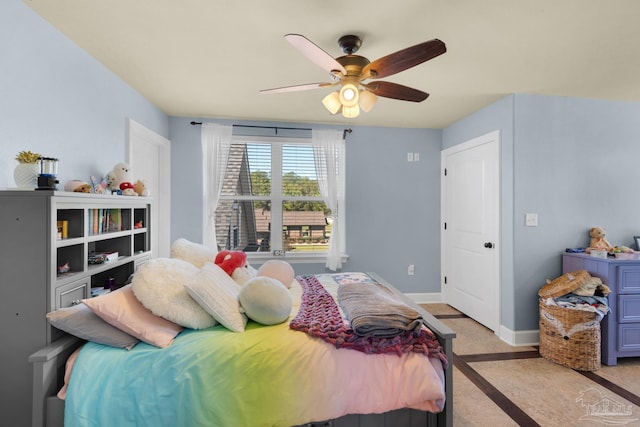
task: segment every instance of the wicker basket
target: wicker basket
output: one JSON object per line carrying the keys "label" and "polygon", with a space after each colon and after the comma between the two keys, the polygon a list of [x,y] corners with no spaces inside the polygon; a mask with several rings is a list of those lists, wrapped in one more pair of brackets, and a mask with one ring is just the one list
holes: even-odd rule
{"label": "wicker basket", "polygon": [[552,306],[547,306],[542,298],[539,302],[540,315],[539,327],[540,331],[540,344],[539,349],[541,356],[556,363],[576,370],[587,371],[593,371],[599,369],[601,365],[601,336],[600,323],[595,312]]}
{"label": "wicker basket", "polygon": [[538,295],[542,298],[556,298],[570,293],[579,288],[589,280],[592,276],[585,270],[577,270],[577,271],[566,273],[552,281],[547,280],[547,284],[545,285],[539,290]]}

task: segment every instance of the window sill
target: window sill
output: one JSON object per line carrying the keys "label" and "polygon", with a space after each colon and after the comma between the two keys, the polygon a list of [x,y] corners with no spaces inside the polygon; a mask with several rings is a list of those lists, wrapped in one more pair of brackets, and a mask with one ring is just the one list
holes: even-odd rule
{"label": "window sill", "polygon": [[[326,253],[316,253],[318,254],[310,253],[287,253],[283,256],[275,255],[269,252],[247,252],[247,260],[251,263],[261,264],[265,261],[272,259],[278,259],[286,261],[292,264],[310,263],[309,264],[315,263],[322,264],[326,263],[327,256]],[[341,254],[342,262],[345,263],[349,258],[347,254]]]}

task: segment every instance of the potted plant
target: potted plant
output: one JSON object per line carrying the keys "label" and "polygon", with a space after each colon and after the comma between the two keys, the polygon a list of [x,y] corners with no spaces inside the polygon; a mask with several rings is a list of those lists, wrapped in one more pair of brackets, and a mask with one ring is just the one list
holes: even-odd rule
{"label": "potted plant", "polygon": [[38,164],[37,166],[38,159],[42,155],[29,151],[20,151],[15,158],[18,162],[18,164],[14,170],[14,180],[18,188],[31,190],[36,187],[38,172]]}

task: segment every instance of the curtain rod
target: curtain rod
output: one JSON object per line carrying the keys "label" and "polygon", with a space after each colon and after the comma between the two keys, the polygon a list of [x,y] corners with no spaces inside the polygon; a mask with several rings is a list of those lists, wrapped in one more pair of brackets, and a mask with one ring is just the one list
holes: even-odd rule
{"label": "curtain rod", "polygon": [[[248,125],[238,125],[234,124],[233,127],[257,128],[270,129],[274,129],[277,136],[278,129],[287,130],[301,130],[310,131],[313,129],[307,128],[285,127],[268,126]],[[343,130],[343,139],[345,139],[347,133],[352,133],[352,128],[348,128]],[[202,125],[202,122],[191,121],[190,124],[193,125]]]}

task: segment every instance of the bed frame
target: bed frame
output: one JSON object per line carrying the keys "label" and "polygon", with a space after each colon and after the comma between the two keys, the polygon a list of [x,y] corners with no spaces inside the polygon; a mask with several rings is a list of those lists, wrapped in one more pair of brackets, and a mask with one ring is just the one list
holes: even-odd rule
{"label": "bed frame", "polygon": [[[453,340],[456,336],[455,332],[446,326],[375,273],[367,273],[376,280],[394,290],[399,297],[407,304],[420,312],[426,324],[438,338],[449,360],[449,367],[445,372],[446,405],[443,411],[437,414],[406,408],[395,410],[382,414],[348,415],[332,420],[304,424],[305,427],[367,427],[371,426],[388,427],[423,427],[442,426],[451,427],[453,423]],[[65,335],[46,347],[32,354],[28,359],[33,369],[32,414],[32,427],[64,427],[64,401],[57,398],[56,394],[63,384],[64,372],[66,361],[73,351],[85,342],[71,335]]]}

